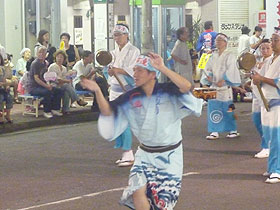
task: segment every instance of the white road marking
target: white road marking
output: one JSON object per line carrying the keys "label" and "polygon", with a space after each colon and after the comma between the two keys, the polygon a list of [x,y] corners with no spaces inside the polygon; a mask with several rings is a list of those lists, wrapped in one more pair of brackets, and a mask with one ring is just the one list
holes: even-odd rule
{"label": "white road marking", "polygon": [[67,202],[81,199],[87,197],[92,197],[102,194],[110,192],[119,191],[126,189],[123,187],[119,188],[118,188],[106,190],[98,192],[85,195],[75,197],[63,200],[47,203],[38,205],[25,208],[19,209],[17,210],[26,210],[33,209],[37,208],[44,207],[52,205],[59,204]]}
{"label": "white road marking", "polygon": [[[44,207],[52,205],[64,203],[76,200],[82,199],[86,197],[93,197],[97,196],[101,194],[112,192],[124,190],[125,188],[126,187],[121,187],[119,188],[111,189],[98,192],[84,195],[71,198],[58,201],[42,204],[29,207],[18,209],[16,210],[26,210],[33,209],[37,208]],[[191,175],[197,175],[201,173],[197,172],[189,172],[184,174],[183,173],[183,177]]]}
{"label": "white road marking", "polygon": [[185,176],[193,175],[197,175],[201,173],[198,172],[190,172],[183,174],[183,178]]}

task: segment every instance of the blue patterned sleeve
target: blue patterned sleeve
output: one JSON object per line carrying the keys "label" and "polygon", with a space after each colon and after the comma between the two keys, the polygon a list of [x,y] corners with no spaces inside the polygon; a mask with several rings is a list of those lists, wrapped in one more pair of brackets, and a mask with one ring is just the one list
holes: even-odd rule
{"label": "blue patterned sleeve", "polygon": [[275,79],[274,78],[274,83],[277,87],[277,91],[280,96],[280,78],[279,77]]}
{"label": "blue patterned sleeve", "polygon": [[128,127],[128,121],[126,116],[121,107],[116,108],[118,109],[113,115],[109,116],[100,115],[98,121],[98,130],[100,135],[105,139],[109,141],[111,141],[115,139],[121,134],[125,131],[124,130]]}
{"label": "blue patterned sleeve", "polygon": [[199,117],[201,114],[202,108],[202,104],[203,100],[201,99],[196,98],[193,94],[189,92],[190,93],[182,94],[179,98],[178,96],[177,106],[178,112],[176,113],[178,118],[182,119],[183,118],[190,115],[195,115],[193,116]]}

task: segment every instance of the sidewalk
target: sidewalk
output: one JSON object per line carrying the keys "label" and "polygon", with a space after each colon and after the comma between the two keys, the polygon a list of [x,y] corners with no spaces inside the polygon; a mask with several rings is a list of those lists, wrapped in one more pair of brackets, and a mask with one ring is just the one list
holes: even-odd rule
{"label": "sidewalk", "polygon": [[14,104],[14,106],[11,112],[11,118],[13,119],[13,123],[12,124],[8,123],[3,124],[5,125],[0,125],[0,135],[2,134],[25,130],[27,129],[38,128],[48,126],[71,124],[72,124],[91,121],[97,120],[99,113],[97,112],[92,112],[91,110],[91,106],[90,104],[84,107],[77,106],[76,108],[70,108],[70,113],[69,115],[65,115],[61,117],[54,116],[53,118],[49,119],[43,117],[43,111],[41,108],[39,111],[39,117],[37,118],[33,115],[24,115],[23,117],[23,106],[20,104]]}

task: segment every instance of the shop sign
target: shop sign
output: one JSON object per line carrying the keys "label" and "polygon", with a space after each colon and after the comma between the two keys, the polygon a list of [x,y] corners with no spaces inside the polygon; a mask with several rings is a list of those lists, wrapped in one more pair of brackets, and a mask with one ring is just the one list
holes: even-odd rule
{"label": "shop sign", "polygon": [[258,26],[262,28],[266,28],[266,11],[260,11],[258,14]]}

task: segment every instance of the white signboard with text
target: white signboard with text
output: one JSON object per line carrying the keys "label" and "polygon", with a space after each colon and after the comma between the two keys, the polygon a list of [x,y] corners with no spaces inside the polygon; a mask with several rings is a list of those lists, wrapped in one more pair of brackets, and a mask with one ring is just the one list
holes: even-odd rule
{"label": "white signboard with text", "polygon": [[220,32],[226,34],[229,38],[228,47],[232,52],[237,53],[238,41],[239,38],[241,34],[241,29],[244,25],[248,26],[249,12],[249,7],[248,0],[237,0],[233,1],[225,0],[219,0],[218,3],[218,24],[219,28],[218,32]]}
{"label": "white signboard with text", "polygon": [[83,28],[75,28],[74,31],[74,39],[75,45],[83,45]]}

